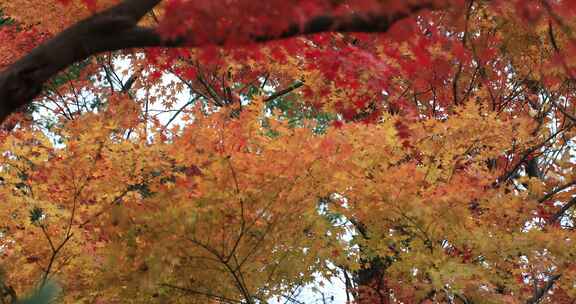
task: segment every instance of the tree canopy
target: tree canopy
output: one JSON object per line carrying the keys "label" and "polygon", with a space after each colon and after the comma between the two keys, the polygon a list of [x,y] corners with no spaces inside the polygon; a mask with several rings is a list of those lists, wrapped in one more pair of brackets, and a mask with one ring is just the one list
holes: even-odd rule
{"label": "tree canopy", "polygon": [[0,302],[10,303],[307,303],[297,295],[304,287],[316,290],[320,300],[329,303],[322,290],[327,281],[341,280],[347,303],[574,303],[576,299],[575,193],[576,81],[576,2],[567,0],[267,0],[0,0]]}

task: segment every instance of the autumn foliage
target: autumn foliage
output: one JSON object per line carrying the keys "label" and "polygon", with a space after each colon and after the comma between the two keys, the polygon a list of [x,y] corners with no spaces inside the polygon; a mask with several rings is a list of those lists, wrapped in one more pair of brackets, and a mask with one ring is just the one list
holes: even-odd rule
{"label": "autumn foliage", "polygon": [[[34,100],[0,100],[0,107],[11,109],[0,134],[0,303],[25,303],[26,297],[65,303],[305,303],[314,299],[297,297],[299,290],[313,288],[321,300],[327,280],[343,281],[340,300],[355,303],[570,303],[576,301],[575,191],[576,85],[576,1],[393,0],[236,0],[230,1],[0,0],[0,96],[34,96]],[[50,77],[35,94],[11,95],[44,77],[43,70],[21,71],[18,87],[11,86],[11,69],[28,59],[51,63],[32,49],[60,38],[91,15],[96,20],[123,3],[160,3],[136,21],[143,36],[133,36],[125,48],[122,40],[111,42],[114,50],[87,55]],[[118,19],[113,30],[101,29],[112,36],[130,22]]]}

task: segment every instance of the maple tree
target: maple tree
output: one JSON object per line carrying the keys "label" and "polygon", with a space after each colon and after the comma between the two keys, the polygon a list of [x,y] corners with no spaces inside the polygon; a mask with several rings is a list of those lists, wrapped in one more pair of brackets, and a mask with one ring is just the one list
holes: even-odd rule
{"label": "maple tree", "polygon": [[293,295],[305,285],[321,288],[319,280],[343,279],[346,299],[351,303],[571,303],[576,300],[576,273],[574,237],[575,175],[573,166],[576,113],[574,97],[576,3],[572,1],[396,0],[229,1],[155,0],[1,0],[0,23],[0,55],[0,150],[0,223],[0,298],[4,304],[50,300],[67,303],[266,303],[280,300],[299,303]]}

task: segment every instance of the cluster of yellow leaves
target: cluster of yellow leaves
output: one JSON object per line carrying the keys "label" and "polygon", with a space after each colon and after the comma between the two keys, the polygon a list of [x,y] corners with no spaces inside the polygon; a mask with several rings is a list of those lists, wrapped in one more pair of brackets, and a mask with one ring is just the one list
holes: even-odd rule
{"label": "cluster of yellow leaves", "polygon": [[[522,232],[536,201],[491,186],[500,173],[489,169],[486,162],[502,154],[513,144],[524,145],[528,140],[518,132],[522,119],[511,124],[471,103],[445,121],[407,123],[412,136],[401,139],[396,128],[398,117],[387,116],[377,125],[352,124],[330,129],[327,135],[315,135],[305,128],[291,128],[273,119],[269,125],[278,135],[271,136],[262,125],[258,102],[244,108],[238,119],[225,110],[206,117],[197,111],[192,121],[166,140],[139,122],[138,108],[127,100],[116,100],[100,113],[86,114],[54,131],[63,144],[53,146],[52,139],[38,132],[20,130],[3,140],[0,196],[5,205],[0,212],[2,223],[1,253],[12,283],[20,290],[28,289],[46,274],[63,282],[65,301],[77,303],[101,299],[115,304],[129,298],[136,302],[164,301],[205,303],[209,299],[267,299],[313,280],[316,273],[330,276],[329,262],[358,271],[361,257],[352,249],[356,244],[374,256],[387,257],[394,261],[387,271],[394,285],[409,282],[418,289],[411,297],[423,297],[430,288],[450,286],[454,292],[498,299],[494,289],[501,285],[522,287],[516,278],[524,272],[516,257],[524,256],[540,268],[560,264],[575,253],[570,240],[560,230]],[[322,201],[325,209],[342,217],[348,223],[362,223],[369,237],[360,237],[358,230],[350,235],[345,225],[335,225],[319,210]]]}

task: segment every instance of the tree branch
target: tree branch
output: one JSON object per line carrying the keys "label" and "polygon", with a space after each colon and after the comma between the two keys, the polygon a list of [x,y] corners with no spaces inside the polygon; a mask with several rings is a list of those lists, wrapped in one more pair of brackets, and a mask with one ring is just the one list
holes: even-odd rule
{"label": "tree branch", "polygon": [[297,81],[288,87],[273,94],[269,96],[264,99],[264,102],[270,102],[291,92],[303,86],[305,84],[301,81]]}
{"label": "tree branch", "polygon": [[[45,82],[73,63],[102,52],[133,48],[150,47],[176,47],[180,46],[201,47],[207,43],[194,42],[192,33],[175,40],[163,40],[155,29],[138,26],[137,22],[158,4],[161,0],[126,0],[113,7],[77,23],[36,48],[0,73],[0,122],[4,121],[7,116],[26,105],[41,92]],[[303,24],[295,23],[280,35],[251,35],[249,41],[258,43],[304,35],[326,32],[364,32],[368,33],[385,32],[397,21],[424,9],[434,8],[429,1],[422,4],[410,6],[405,11],[376,15],[357,15],[339,16],[327,15],[314,17]],[[209,43],[216,45],[224,45],[230,42],[217,37]]]}
{"label": "tree branch", "polygon": [[572,180],[574,181],[569,182],[554,189],[549,192],[537,201],[540,203],[542,203],[550,199],[558,193],[567,189],[575,185],[576,185],[576,180]]}
{"label": "tree branch", "polygon": [[535,292],[532,298],[528,299],[526,303],[527,304],[536,304],[540,302],[544,297],[547,293],[548,291],[552,289],[555,282],[559,279],[560,279],[561,275],[553,275],[548,278],[548,279],[546,283],[542,288],[538,288]]}
{"label": "tree branch", "polygon": [[229,298],[228,298],[208,292],[196,290],[190,288],[182,287],[170,284],[160,284],[160,286],[161,286],[173,289],[178,290],[184,293],[199,295],[206,296],[204,297],[215,299],[222,302],[227,303],[244,303],[241,301],[237,300]]}
{"label": "tree branch", "polygon": [[576,197],[574,197],[568,202],[562,206],[560,210],[559,210],[549,218],[549,223],[553,224],[554,223],[558,221],[569,209],[576,205]]}

